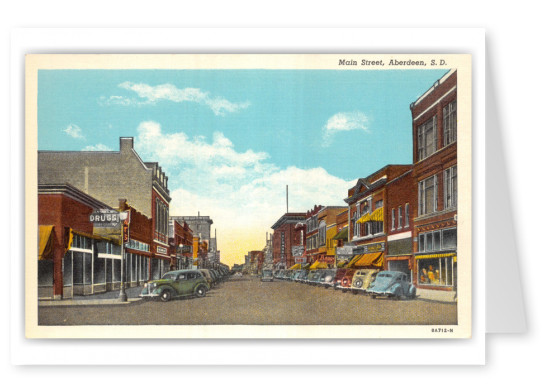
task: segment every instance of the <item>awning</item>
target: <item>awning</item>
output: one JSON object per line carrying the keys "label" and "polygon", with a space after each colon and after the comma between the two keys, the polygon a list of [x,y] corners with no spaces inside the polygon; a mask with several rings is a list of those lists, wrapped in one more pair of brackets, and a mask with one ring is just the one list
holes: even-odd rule
{"label": "awning", "polygon": [[382,207],[377,209],[369,215],[369,217],[367,221],[377,221],[382,222],[384,218],[383,212],[383,208]]}
{"label": "awning", "polygon": [[196,261],[194,262],[193,263],[194,266],[198,266],[198,261]]}
{"label": "awning", "polygon": [[347,261],[342,261],[337,264],[337,268],[341,268],[346,266],[345,265],[347,264]]}
{"label": "awning", "polygon": [[53,259],[53,237],[52,235],[54,227],[53,225],[40,225],[39,228],[38,254],[38,260]]}
{"label": "awning", "polygon": [[350,261],[346,267],[349,268],[351,268],[355,263],[356,262],[363,256],[361,255],[357,255],[353,257]]}
{"label": "awning", "polygon": [[298,263],[296,264],[291,267],[290,266],[290,270],[294,270],[301,269],[301,265],[302,264]]}
{"label": "awning", "polygon": [[338,234],[331,239],[335,240],[348,240],[348,227],[347,227],[343,229],[342,229]]}
{"label": "awning", "polygon": [[456,257],[456,253],[440,253],[438,254],[434,254],[416,255],[415,258],[418,259],[439,258],[448,257]]}
{"label": "awning", "polygon": [[367,212],[364,216],[360,217],[357,221],[357,223],[364,223],[368,221],[369,219],[370,214],[368,213]]}
{"label": "awning", "polygon": [[375,253],[363,254],[360,259],[355,262],[354,267],[363,267],[372,266],[379,267],[383,266],[383,261],[382,252],[379,252]]}
{"label": "awning", "polygon": [[324,262],[317,261],[310,266],[310,270],[319,269],[326,269],[328,268],[326,263]]}

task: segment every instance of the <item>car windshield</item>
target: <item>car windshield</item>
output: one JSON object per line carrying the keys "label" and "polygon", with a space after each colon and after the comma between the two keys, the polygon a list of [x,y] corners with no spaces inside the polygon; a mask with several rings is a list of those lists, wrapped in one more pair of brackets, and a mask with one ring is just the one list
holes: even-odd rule
{"label": "car windshield", "polygon": [[176,280],[177,276],[175,273],[165,273],[167,274],[163,275],[162,279],[167,279]]}
{"label": "car windshield", "polygon": [[377,278],[392,278],[392,275],[390,274],[385,273],[381,273],[379,274],[378,274]]}
{"label": "car windshield", "polygon": [[272,271],[270,270],[264,270],[263,273],[265,276],[270,276],[272,275]]}

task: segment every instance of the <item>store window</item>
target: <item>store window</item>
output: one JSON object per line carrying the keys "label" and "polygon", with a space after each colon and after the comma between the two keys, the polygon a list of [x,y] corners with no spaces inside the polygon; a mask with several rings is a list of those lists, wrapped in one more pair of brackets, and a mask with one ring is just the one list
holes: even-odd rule
{"label": "store window", "polygon": [[457,102],[453,101],[443,108],[444,142],[444,147],[456,141],[457,137],[457,115],[456,110]]}
{"label": "store window", "polygon": [[424,285],[453,286],[454,281],[453,264],[453,257],[446,257],[442,258],[418,259],[418,285]]}
{"label": "store window", "polygon": [[72,251],[68,251],[65,255],[63,259],[63,285],[66,286],[71,286],[73,283],[73,268]]}
{"label": "store window", "polygon": [[93,278],[94,284],[104,284],[106,281],[105,269],[106,263],[104,258],[96,258],[93,264]]}
{"label": "store window", "polygon": [[113,259],[113,282],[120,282],[121,280],[121,260],[119,259]]}
{"label": "store window", "polygon": [[53,260],[38,260],[38,287],[48,286],[47,287],[53,286]]}

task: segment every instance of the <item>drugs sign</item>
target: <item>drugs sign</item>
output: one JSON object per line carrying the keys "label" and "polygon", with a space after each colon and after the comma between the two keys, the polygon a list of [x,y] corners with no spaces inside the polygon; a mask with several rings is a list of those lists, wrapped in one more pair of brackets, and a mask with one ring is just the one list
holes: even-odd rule
{"label": "drugs sign", "polygon": [[120,222],[120,214],[118,211],[106,209],[95,210],[89,217],[90,222],[93,223],[94,227],[105,228],[113,227],[117,227]]}

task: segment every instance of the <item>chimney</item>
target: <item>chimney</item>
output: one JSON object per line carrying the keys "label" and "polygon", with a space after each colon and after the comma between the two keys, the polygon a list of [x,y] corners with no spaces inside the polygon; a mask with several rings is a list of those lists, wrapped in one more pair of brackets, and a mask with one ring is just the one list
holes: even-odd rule
{"label": "chimney", "polygon": [[123,198],[120,198],[119,201],[119,210],[123,211],[127,209],[127,200]]}
{"label": "chimney", "polygon": [[120,137],[120,152],[133,149],[133,137]]}

